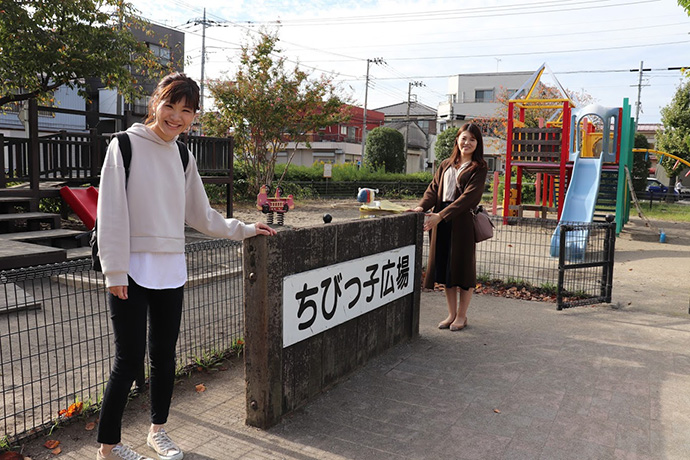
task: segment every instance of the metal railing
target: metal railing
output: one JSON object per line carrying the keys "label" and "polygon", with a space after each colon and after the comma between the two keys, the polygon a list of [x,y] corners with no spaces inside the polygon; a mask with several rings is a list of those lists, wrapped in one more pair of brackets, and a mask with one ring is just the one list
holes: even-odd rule
{"label": "metal railing", "polygon": [[[38,179],[44,181],[55,180],[78,183],[85,182],[97,183],[109,140],[111,135],[99,135],[93,129],[88,133],[79,133],[62,131],[56,134],[38,137]],[[232,176],[233,160],[233,138],[216,138],[184,135],[181,140],[186,143],[189,149],[195,157],[201,174]],[[32,170],[30,148],[30,139],[26,138],[7,137],[0,134],[0,173],[0,188],[5,187],[7,182],[27,182],[31,180]]]}
{"label": "metal railing", "polygon": [[[80,401],[84,410],[99,406],[111,368],[113,351],[110,322],[103,279],[101,275],[90,270],[90,259],[76,261],[0,272],[0,383],[2,394],[0,401],[0,430],[8,441],[15,441],[51,426],[65,417],[59,413]],[[212,240],[186,244],[188,272],[182,323],[177,349],[179,369],[204,359],[231,350],[243,333],[241,243],[224,240]]]}
{"label": "metal railing", "polygon": [[[482,283],[502,283],[506,288],[515,287],[553,294],[556,298],[557,310],[611,301],[615,242],[615,222],[571,223],[562,223],[558,238],[569,240],[574,236],[580,237],[582,253],[576,258],[567,244],[554,241],[554,235],[560,223],[556,220],[520,218],[491,216],[495,226],[493,238],[477,244],[476,257],[478,281]],[[425,235],[423,263],[426,263],[428,251],[428,235]]]}
{"label": "metal railing", "polygon": [[[112,363],[112,341],[103,277],[91,271],[89,259],[52,265],[0,272],[0,427],[9,441],[15,441],[49,427],[60,419],[59,413],[78,401],[94,408],[99,405]],[[567,243],[570,231],[587,238],[580,258],[574,256],[565,243],[554,249],[554,234],[559,224],[553,220],[507,218],[492,216],[495,227],[494,237],[477,245],[477,276],[482,283],[498,280],[507,285],[524,286],[547,290],[556,296],[558,308],[610,301],[615,239],[615,223],[565,224],[560,227],[560,237]],[[243,334],[243,298],[241,244],[225,240],[205,240],[187,244],[188,282],[185,289],[185,304],[177,352],[179,369],[211,356],[218,356],[234,347]],[[425,235],[423,260],[425,264],[428,251],[428,240]]]}

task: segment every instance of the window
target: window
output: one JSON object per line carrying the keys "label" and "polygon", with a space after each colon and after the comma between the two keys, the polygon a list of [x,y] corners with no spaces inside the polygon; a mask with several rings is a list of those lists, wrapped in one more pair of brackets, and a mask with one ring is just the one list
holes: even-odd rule
{"label": "window", "polygon": [[348,127],[343,125],[341,125],[340,128],[340,134],[346,136],[348,133]]}
{"label": "window", "polygon": [[475,90],[475,102],[493,102],[494,100],[494,93],[493,89],[489,89],[491,90]]}
{"label": "window", "polygon": [[170,62],[171,56],[170,50],[168,48],[161,46],[157,44],[149,43],[148,46],[149,48],[159,61],[162,65],[166,65]]}
{"label": "window", "polygon": [[135,114],[147,114],[148,110],[148,105],[150,100],[150,96],[147,96],[143,98],[138,98],[134,101],[133,105],[132,110]]}
{"label": "window", "polygon": [[[21,101],[17,102],[13,102],[9,103],[2,107],[0,113],[6,112],[7,113],[19,113],[22,108],[24,104],[28,104],[28,101]],[[38,103],[39,106],[50,107],[55,107],[55,92],[50,92],[44,100],[39,100]],[[55,112],[44,110],[38,110],[38,117],[48,117],[55,118]],[[21,91],[14,91],[15,94],[21,94]]]}

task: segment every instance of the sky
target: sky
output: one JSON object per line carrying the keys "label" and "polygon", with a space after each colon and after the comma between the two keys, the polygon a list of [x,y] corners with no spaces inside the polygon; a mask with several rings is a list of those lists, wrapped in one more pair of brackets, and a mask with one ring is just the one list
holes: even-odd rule
{"label": "sky", "polygon": [[[627,97],[635,115],[639,89],[641,105],[639,123],[661,123],[660,109],[670,103],[682,78],[682,71],[669,69],[690,66],[690,16],[673,0],[311,0],[197,0],[130,0],[142,17],[185,32],[186,73],[197,80],[201,79],[202,21],[205,7],[207,21],[205,79],[231,78],[234,74],[240,46],[254,41],[262,28],[277,31],[282,52],[290,66],[297,65],[315,75],[330,74],[357,105],[364,106],[367,66],[369,60],[369,88],[366,98],[367,109],[374,109],[406,101],[411,89],[412,99],[434,108],[447,99],[448,77],[456,74],[522,71],[535,71],[545,62],[564,88],[576,92],[585,92],[604,107],[619,107]],[[643,61],[643,68],[641,85],[639,69]],[[213,101],[206,100],[206,109]]]}

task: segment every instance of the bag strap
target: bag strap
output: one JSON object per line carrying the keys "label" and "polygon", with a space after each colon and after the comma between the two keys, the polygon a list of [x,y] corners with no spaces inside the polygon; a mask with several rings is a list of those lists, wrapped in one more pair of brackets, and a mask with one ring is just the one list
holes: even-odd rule
{"label": "bag strap", "polygon": [[129,171],[131,160],[132,153],[131,142],[126,132],[119,132],[115,134],[116,139],[117,137],[119,147],[123,160],[123,164],[125,169],[126,179],[126,184],[129,176]]}
{"label": "bag strap", "polygon": [[179,152],[183,167],[183,171],[184,169],[185,173],[189,162],[189,152],[187,147],[186,144],[179,140],[175,141],[177,142]]}

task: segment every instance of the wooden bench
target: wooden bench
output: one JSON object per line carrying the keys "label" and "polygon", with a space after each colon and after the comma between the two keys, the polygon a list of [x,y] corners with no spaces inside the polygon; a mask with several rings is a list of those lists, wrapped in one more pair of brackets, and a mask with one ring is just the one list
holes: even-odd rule
{"label": "wooden bench", "polygon": [[84,231],[66,229],[62,228],[43,230],[35,231],[0,234],[0,241],[9,240],[43,245],[53,247],[68,249],[82,247],[88,245],[90,234]]}
{"label": "wooden bench", "polygon": [[10,240],[3,240],[0,246],[0,270],[6,270],[30,266],[49,264],[62,262],[66,260],[66,254],[64,249]]}
{"label": "wooden bench", "polygon": [[59,214],[55,214],[39,212],[27,212],[25,213],[18,213],[0,214],[0,233],[9,233],[13,232],[18,228],[17,223],[23,221],[27,221],[27,229],[30,231],[40,230],[40,223],[48,223],[53,229],[61,227],[61,217]]}
{"label": "wooden bench", "polygon": [[31,201],[31,197],[14,197],[0,196],[0,213],[4,214],[14,212],[14,207],[19,207],[28,210],[30,206]]}

